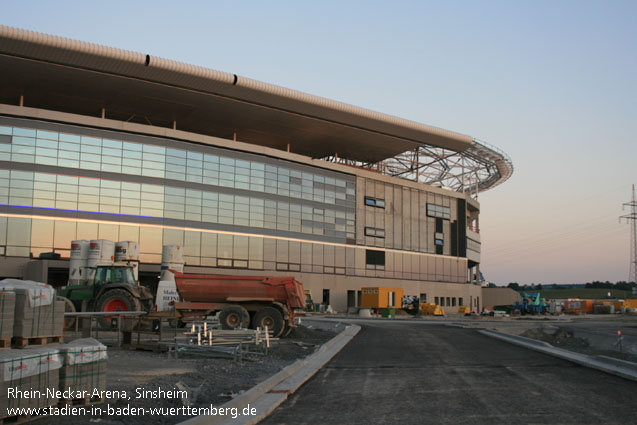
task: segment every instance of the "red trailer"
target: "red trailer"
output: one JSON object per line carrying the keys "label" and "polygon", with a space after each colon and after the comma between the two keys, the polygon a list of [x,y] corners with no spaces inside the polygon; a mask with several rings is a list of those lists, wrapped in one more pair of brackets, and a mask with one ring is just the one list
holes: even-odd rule
{"label": "red trailer", "polygon": [[174,303],[175,311],[182,321],[197,320],[219,312],[219,319],[223,329],[232,329],[240,327],[261,328],[267,327],[272,330],[274,336],[288,335],[294,325],[294,309],[303,309],[305,305],[305,296],[303,284],[291,277],[235,276],[199,275],[174,272],[177,289],[183,301]]}

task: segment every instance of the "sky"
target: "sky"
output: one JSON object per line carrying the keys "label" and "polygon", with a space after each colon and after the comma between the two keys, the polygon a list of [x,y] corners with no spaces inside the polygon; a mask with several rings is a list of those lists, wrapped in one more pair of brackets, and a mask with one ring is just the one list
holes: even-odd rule
{"label": "sky", "polygon": [[480,194],[482,253],[481,269],[488,280],[502,286],[508,283],[577,283],[598,280],[620,281],[629,279],[630,225],[619,221],[623,203],[630,201],[632,184],[637,182],[637,2],[633,1],[399,1],[223,1],[128,1],[88,2],[84,1],[3,1],[0,24],[52,34],[171,59],[243,76],[467,134],[502,149],[512,158],[515,170],[510,181]]}

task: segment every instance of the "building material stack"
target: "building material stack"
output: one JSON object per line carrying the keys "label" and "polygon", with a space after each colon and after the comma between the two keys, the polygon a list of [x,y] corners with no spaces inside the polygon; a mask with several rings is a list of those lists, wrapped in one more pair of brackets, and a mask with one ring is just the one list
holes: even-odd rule
{"label": "building material stack", "polygon": [[[0,350],[0,417],[5,417],[11,415],[7,409],[16,408],[42,408],[57,405],[56,391],[58,390],[59,376],[62,360],[59,350],[54,346],[23,349]],[[15,412],[12,416],[18,415]]]}
{"label": "building material stack", "polygon": [[[106,391],[106,373],[107,351],[106,346],[95,339],[91,338],[85,338],[72,341],[67,344],[63,344],[58,346],[63,357],[63,365],[60,371],[60,389],[63,391],[69,391],[73,394],[77,394],[81,391],[84,397],[75,397],[75,400],[85,403],[92,401],[98,401],[94,395],[96,391],[101,392]],[[70,403],[75,401],[67,399],[63,402]]]}
{"label": "building material stack", "polygon": [[20,348],[30,345],[39,345],[51,342],[61,342],[63,332],[64,314],[64,301],[56,301],[55,291],[51,286],[37,282],[12,279],[5,279],[0,282],[0,290],[15,293],[15,307],[13,329],[13,347]]}
{"label": "building material stack", "polygon": [[5,292],[0,292],[0,348],[8,348],[10,347],[13,334],[14,319],[15,311],[15,305],[16,293],[7,291]]}

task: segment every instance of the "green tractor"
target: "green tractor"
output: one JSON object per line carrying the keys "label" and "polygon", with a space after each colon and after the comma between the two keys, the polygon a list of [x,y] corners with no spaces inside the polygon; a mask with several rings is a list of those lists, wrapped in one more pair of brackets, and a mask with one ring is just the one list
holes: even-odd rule
{"label": "green tractor", "polygon": [[[124,263],[114,263],[110,265],[96,266],[93,280],[85,285],[68,285],[58,289],[57,295],[65,300],[65,312],[102,312],[151,311],[154,304],[151,292],[145,287],[138,284],[135,280],[132,267]],[[98,322],[101,328],[108,329],[113,326],[113,316],[98,316]],[[69,318],[64,322],[67,328],[74,326],[76,318]]]}

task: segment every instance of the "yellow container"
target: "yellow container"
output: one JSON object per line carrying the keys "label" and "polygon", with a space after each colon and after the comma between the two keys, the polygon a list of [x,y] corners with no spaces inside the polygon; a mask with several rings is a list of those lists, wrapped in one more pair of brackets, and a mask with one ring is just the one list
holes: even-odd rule
{"label": "yellow container", "polygon": [[624,307],[628,309],[628,308],[633,309],[637,309],[637,299],[626,299],[624,302]]}
{"label": "yellow container", "polygon": [[402,308],[402,299],[404,295],[404,290],[401,288],[368,287],[367,287],[361,288],[361,308],[372,308],[376,309],[393,308]]}

